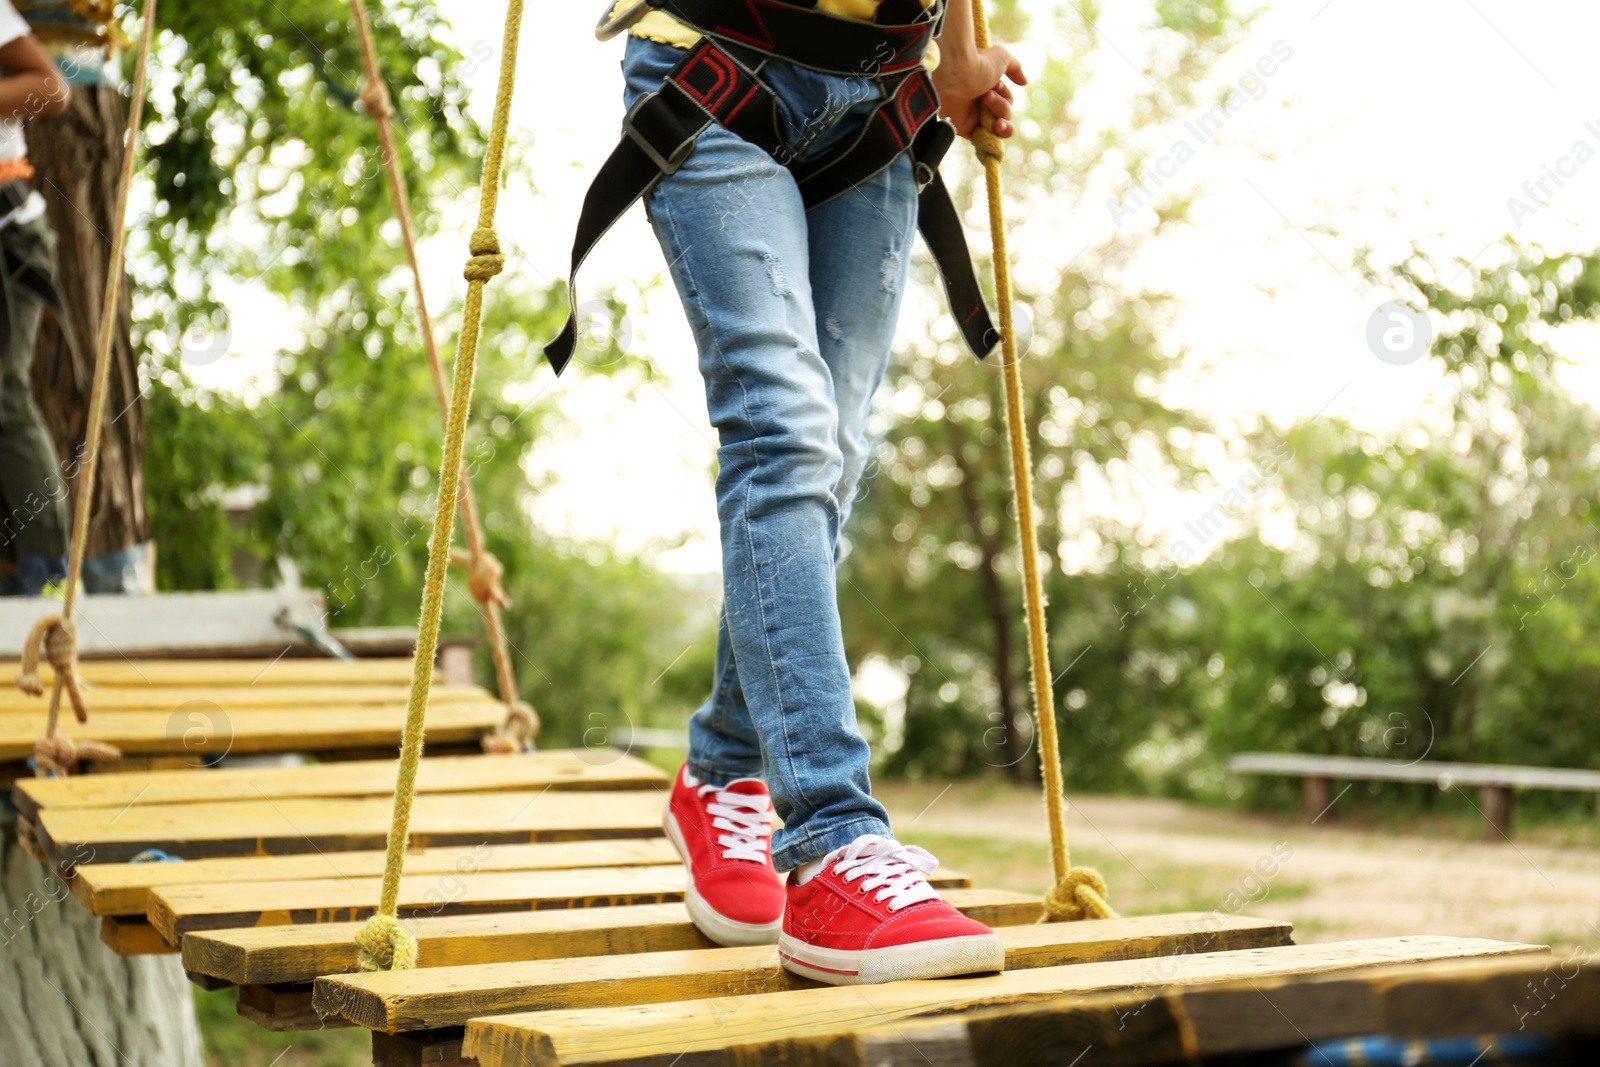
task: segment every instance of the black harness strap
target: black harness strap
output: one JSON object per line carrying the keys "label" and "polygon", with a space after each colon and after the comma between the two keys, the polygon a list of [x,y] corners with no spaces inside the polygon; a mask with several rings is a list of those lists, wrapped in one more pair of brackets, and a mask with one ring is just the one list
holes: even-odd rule
{"label": "black harness strap", "polygon": [[[649,0],[650,7],[662,10],[703,33],[814,69],[849,76],[873,76],[909,70],[919,66],[938,25],[936,13],[919,8],[912,19],[903,22],[865,21],[817,13],[814,1],[802,3],[766,0]],[[880,18],[905,9],[898,3],[888,11],[878,10]]]}
{"label": "black harness strap", "polygon": [[[544,350],[558,376],[570,361],[577,344],[575,281],[579,268],[609,228],[662,178],[675,172],[690,155],[700,134],[715,121],[764,150],[793,173],[808,211],[876,176],[903,152],[910,151],[919,183],[918,226],[939,268],[952,311],[969,347],[981,359],[999,342],[971,262],[960,219],[936,168],[955,137],[950,123],[937,121],[938,97],[930,78],[920,67],[922,53],[937,27],[937,18],[888,26],[816,14],[812,6],[769,0],[649,0],[705,33],[668,74],[661,88],[638,99],[623,119],[623,137],[601,168],[585,196],[572,251],[568,298],[573,309],[559,334]],[[866,33],[895,56],[896,74],[880,59],[870,68],[884,95],[855,138],[815,161],[795,162],[778,129],[776,98],[759,76],[769,54],[826,70],[839,70],[840,40],[857,41],[856,33]],[[893,50],[894,33],[915,29],[925,35],[912,47],[914,62]],[[893,17],[921,0],[883,0],[878,17]],[[813,46],[815,57],[828,56],[827,67],[795,57]],[[781,54],[771,45],[781,38]]]}

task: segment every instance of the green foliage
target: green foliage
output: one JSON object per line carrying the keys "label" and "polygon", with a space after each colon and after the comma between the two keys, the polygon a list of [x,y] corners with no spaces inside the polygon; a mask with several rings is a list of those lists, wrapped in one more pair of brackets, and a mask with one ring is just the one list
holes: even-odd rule
{"label": "green foliage", "polygon": [[[181,5],[163,9],[161,59],[144,177],[157,204],[143,225],[139,295],[144,344],[169,351],[194,324],[227,324],[212,283],[219,278],[255,284],[278,296],[304,328],[304,345],[281,353],[269,376],[234,395],[198,387],[177,353],[148,363],[149,490],[163,589],[201,589],[231,585],[236,553],[258,557],[268,580],[290,559],[306,585],[327,590],[330,625],[414,624],[429,541],[441,449],[440,416],[416,323],[411,285],[372,121],[355,103],[362,68],[348,8],[341,0],[248,0],[230,6]],[[504,562],[514,606],[508,618],[523,693],[541,708],[551,742],[602,743],[609,730],[676,718],[701,698],[710,654],[682,651],[707,625],[679,603],[676,583],[602,549],[556,543],[536,531],[524,458],[557,418],[529,372],[541,368],[538,345],[556,333],[566,308],[560,290],[529,284],[514,261],[490,288],[466,458],[491,548]],[[422,0],[390,0],[372,5],[383,65],[395,102],[420,233],[432,233],[444,212],[475,206],[480,135],[462,112],[466,72],[494,57],[481,43],[462,56],[441,42],[439,7]],[[447,623],[450,633],[482,633],[482,624],[455,571]],[[245,527],[231,527],[223,502],[241,494],[255,502]],[[638,367],[602,352],[598,370],[628,379]],[[448,361],[455,341],[440,335],[440,350]]]}

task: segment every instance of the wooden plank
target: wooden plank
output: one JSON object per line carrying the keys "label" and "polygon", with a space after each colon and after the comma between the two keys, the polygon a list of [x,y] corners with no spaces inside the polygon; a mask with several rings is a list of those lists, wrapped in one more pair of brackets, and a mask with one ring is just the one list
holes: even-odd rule
{"label": "wooden plank", "polygon": [[[134,687],[145,686],[178,687],[315,685],[409,685],[412,678],[412,661],[409,656],[351,661],[284,657],[273,660],[253,659],[164,660],[122,659],[81,662],[79,670],[92,687]],[[18,659],[0,660],[0,677],[11,677],[21,668]],[[53,668],[43,663],[40,677],[48,682],[53,678]]]}
{"label": "wooden plank", "polygon": [[1329,975],[1280,977],[1263,980],[1095,995],[869,1028],[829,1047],[830,1067],[925,1067],[929,1059],[945,1067],[1049,1067],[1071,1061],[1079,1067],[1121,1067],[1202,1057],[1222,1057],[1380,1032],[1403,1039],[1456,1038],[1465,1028],[1474,1033],[1526,1032],[1570,1036],[1600,1032],[1600,969],[1587,958],[1514,957],[1375,967]]}
{"label": "wooden plank", "polygon": [[[353,879],[380,876],[386,863],[383,850],[328,852],[294,856],[236,857],[192,860],[181,863],[135,863],[91,864],[75,868],[77,876],[71,883],[74,894],[95,915],[145,915],[148,892],[153,888],[200,884],[299,882],[322,877]],[[405,866],[406,876],[437,875],[467,877],[488,871],[524,871],[603,866],[608,863],[625,866],[677,865],[680,857],[666,838],[653,838],[429,849],[408,854]]]}
{"label": "wooden plank", "polygon": [[[228,712],[246,709],[289,711],[317,705],[376,705],[405,707],[409,694],[409,685],[251,685],[162,687],[152,686],[123,687],[96,686],[87,695],[92,713],[123,713],[133,711],[171,711],[197,704]],[[494,701],[494,697],[478,685],[434,684],[430,691],[430,706],[468,701]],[[36,712],[47,705],[47,696],[33,696],[9,686],[0,688],[0,712]]]}
{"label": "wooden plank", "polygon": [[[398,909],[402,917],[529,909],[536,910],[618,906],[681,901],[688,877],[680,865],[536,871],[484,872],[467,877],[453,873],[402,878]],[[146,917],[166,939],[176,944],[187,932],[234,927],[360,921],[374,913],[381,889],[380,877],[270,883],[259,886],[237,884],[174,886],[151,892]]]}
{"label": "wooden plank", "polygon": [[[408,876],[401,880],[397,912],[404,918],[531,909],[538,910],[609,907],[682,901],[687,885],[687,872],[680,864],[632,867],[590,867],[570,869],[461,872]],[[238,927],[358,921],[373,915],[381,891],[381,877],[287,881],[263,884],[175,885],[152,891],[147,898],[147,918],[167,940],[175,944],[188,932]],[[928,877],[940,889],[966,880],[964,875],[946,872]]]}
{"label": "wooden plank", "polygon": [[[264,752],[315,751],[397,746],[404,719],[403,705],[334,705],[290,711],[247,709],[227,714],[225,722],[197,722],[189,716],[202,713],[179,708],[171,712],[126,712],[91,717],[89,724],[78,724],[70,715],[62,718],[61,733],[76,740],[91,739],[108,742],[130,755],[188,754],[194,758]],[[429,744],[474,741],[497,726],[504,717],[503,707],[489,700],[450,703],[429,710],[426,733]],[[31,712],[0,712],[0,760],[23,760],[32,755],[34,743],[44,730],[45,711]],[[198,734],[186,733],[196,726],[204,732]]]}
{"label": "wooden plank", "polygon": [[1117,989],[1321,973],[1382,964],[1544,951],[1538,947],[1477,939],[1438,937],[1402,937],[1319,945],[1291,946],[1019,970],[991,976],[846,987],[829,987],[634,1006],[523,1013],[475,1019],[468,1023],[464,1052],[487,1067],[646,1063],[679,1057],[679,1067],[725,1063],[724,1052],[737,1047],[741,1062],[794,1062],[788,1051],[861,1028],[923,1015]]}
{"label": "wooden plank", "polygon": [[372,1067],[476,1067],[474,1061],[462,1058],[463,1027],[455,1027],[437,1031],[400,1034],[373,1033]]}
{"label": "wooden plank", "polygon": [[307,984],[277,986],[243,986],[238,989],[237,1014],[271,1032],[293,1032],[344,1027],[350,1025],[346,1020],[320,1015],[312,1006],[312,990]]}
{"label": "wooden plank", "polygon": [[[389,797],[260,800],[197,804],[135,805],[122,810],[103,808],[42,811],[37,826],[40,847],[59,861],[74,858],[79,862],[122,862],[151,847],[185,859],[234,855],[273,855],[383,848],[393,812]],[[635,790],[598,792],[540,790],[473,794],[427,794],[417,797],[411,820],[411,847],[457,846],[661,835],[661,797],[658,793]]]}
{"label": "wooden plank", "polygon": [[[305,797],[388,796],[393,794],[396,772],[394,758],[378,760],[282,767],[221,768],[205,773],[184,770],[111,773],[77,777],[17,780],[12,789],[13,802],[21,813],[31,816],[43,809],[104,807],[118,809],[134,804],[146,805]],[[634,756],[611,749],[545,750],[529,754],[429,757],[418,767],[418,793],[475,792],[551,789],[665,789],[668,779],[659,769]]]}
{"label": "wooden plank", "polygon": [[[694,928],[682,903],[565,911],[519,912],[412,919],[406,925],[419,942],[419,968],[707,948],[716,947]],[[309,981],[317,977],[357,970],[357,952],[354,942],[360,922],[221,930],[191,933],[183,938],[184,968],[237,984],[264,984]],[[1040,898],[1001,890],[952,888],[943,895],[965,913],[993,927],[1033,922],[1039,913]]]}
{"label": "wooden plank", "polygon": [[[740,947],[455,967],[377,974],[365,973],[319,978],[315,985],[315,1007],[373,1030],[393,1032],[461,1025],[474,1017],[508,1012],[638,1004],[709,997],[742,996],[818,987],[818,983],[794,975],[779,965],[776,946]],[[1236,950],[1289,944],[1290,925],[1279,921],[1231,917],[1219,922],[1201,913],[1083,923],[1006,926],[997,929],[1006,947],[1007,968],[1017,970],[1112,959],[1121,960],[1183,952]]]}
{"label": "wooden plank", "polygon": [[129,918],[108,917],[101,920],[101,941],[119,955],[130,956],[174,953],[176,949],[165,941],[156,929],[142,918]]}
{"label": "wooden plank", "polygon": [[1600,791],[1600,771],[1593,770],[1435,761],[1430,760],[1405,762],[1362,757],[1311,756],[1289,753],[1241,753],[1229,758],[1229,769],[1237,773],[1273,774],[1361,780],[1383,780],[1430,783],[1442,786],[1500,786],[1578,791]]}

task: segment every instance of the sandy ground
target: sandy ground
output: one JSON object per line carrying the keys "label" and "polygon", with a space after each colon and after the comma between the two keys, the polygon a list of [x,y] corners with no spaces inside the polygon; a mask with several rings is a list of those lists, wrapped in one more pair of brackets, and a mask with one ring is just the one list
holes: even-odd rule
{"label": "sandy ground", "polygon": [[[1579,835],[1589,847],[1558,843],[1573,836],[1531,828],[1495,845],[1471,839],[1482,827],[1459,821],[1443,826],[1418,824],[1415,833],[1360,828],[1336,810],[1316,823],[1296,812],[1276,818],[1210,810],[1169,800],[1116,797],[1082,797],[1069,807],[1068,828],[1076,862],[1096,864],[1109,880],[1115,905],[1125,913],[1212,909],[1291,920],[1301,943],[1421,933],[1486,937],[1600,951],[1600,852],[1588,827]],[[1049,881],[1047,825],[1038,793],[970,785],[889,784],[879,791],[891,810],[898,837],[930,846],[948,865],[972,875],[976,883],[1036,891]]]}

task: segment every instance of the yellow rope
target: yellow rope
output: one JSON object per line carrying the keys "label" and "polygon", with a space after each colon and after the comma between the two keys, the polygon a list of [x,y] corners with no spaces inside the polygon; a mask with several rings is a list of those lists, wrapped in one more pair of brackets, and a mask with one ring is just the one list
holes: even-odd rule
{"label": "yellow rope", "polygon": [[[1005,142],[993,132],[994,117],[984,108],[980,125],[971,138],[985,171],[996,293],[1002,338],[1002,366],[1012,482],[1018,522],[1030,656],[1030,669],[1055,882],[1046,895],[1042,922],[1116,917],[1106,900],[1107,888],[1103,877],[1094,869],[1072,866],[1065,826],[1065,805],[1038,552],[1028,439],[1012,313],[1012,296],[1000,175]],[[971,0],[976,46],[989,47],[990,35],[983,0]]]}
{"label": "yellow rope", "polygon": [[481,335],[484,285],[503,270],[505,261],[494,226],[502,169],[505,156],[524,0],[509,0],[505,22],[502,62],[482,178],[479,220],[470,240],[471,256],[464,271],[468,286],[444,437],[444,451],[419,623],[416,656],[399,761],[392,821],[387,841],[386,862],[378,911],[356,936],[362,970],[408,969],[416,965],[417,941],[397,919],[398,900],[418,768],[423,748],[423,731],[437,643],[456,507],[460,489],[463,447],[474,382],[476,356]]}
{"label": "yellow rope", "polygon": [[[500,697],[508,709],[502,727],[481,741],[486,752],[530,751],[539,731],[539,718],[531,704],[521,700],[502,612],[511,603],[500,582],[504,568],[487,548],[470,479],[463,473],[459,504],[468,548],[466,554],[452,553],[452,561],[469,569],[468,590],[483,610]],[[413,275],[418,321],[442,418],[448,426],[450,404],[444,369],[438,352],[422,279],[409,193],[393,131],[394,114],[391,97],[383,80],[374,37],[364,0],[350,0],[361,46],[366,75],[360,98],[376,122],[387,178],[394,200],[404,246]]]}
{"label": "yellow rope", "polygon": [[54,668],[45,734],[35,747],[36,774],[67,774],[82,755],[115,758],[121,754],[109,745],[88,742],[74,743],[58,735],[60,706],[65,693],[79,722],[87,722],[88,712],[77,670],[77,650],[74,611],[87,544],[108,389],[110,355],[114,340],[123,281],[127,207],[145,104],[149,55],[154,34],[157,0],[146,0],[123,155],[112,218],[113,230],[85,434],[84,455],[79,478],[61,613],[42,616],[28,634],[16,683],[20,690],[35,696],[44,694],[38,670],[41,659]]}

